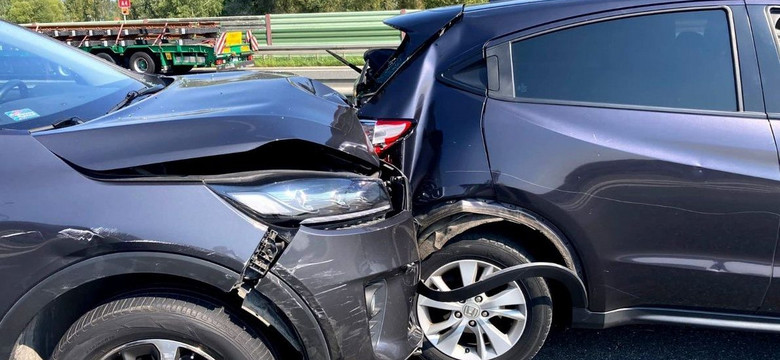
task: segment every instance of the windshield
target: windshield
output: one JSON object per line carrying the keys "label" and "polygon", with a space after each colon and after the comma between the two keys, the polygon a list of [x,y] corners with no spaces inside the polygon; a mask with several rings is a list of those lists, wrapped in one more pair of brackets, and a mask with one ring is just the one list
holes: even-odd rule
{"label": "windshield", "polygon": [[80,50],[17,26],[0,21],[0,128],[21,129],[31,129],[75,117],[87,121],[103,115],[126,96],[129,91],[142,89],[152,84],[139,75],[135,75],[107,63]]}

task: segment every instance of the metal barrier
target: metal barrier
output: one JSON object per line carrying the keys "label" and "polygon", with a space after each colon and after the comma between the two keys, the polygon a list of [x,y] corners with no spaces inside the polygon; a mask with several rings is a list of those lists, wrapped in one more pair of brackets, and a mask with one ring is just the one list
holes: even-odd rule
{"label": "metal barrier", "polygon": [[396,45],[401,41],[401,33],[397,30],[383,24],[385,19],[417,10],[393,10],[391,11],[348,12],[289,14],[274,14],[266,15],[266,29],[255,31],[255,36],[259,39],[266,39],[266,46],[310,45],[369,45],[373,46]]}

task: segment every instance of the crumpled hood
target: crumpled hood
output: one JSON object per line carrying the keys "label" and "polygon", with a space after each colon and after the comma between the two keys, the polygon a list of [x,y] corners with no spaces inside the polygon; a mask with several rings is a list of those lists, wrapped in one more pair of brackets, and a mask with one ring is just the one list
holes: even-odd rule
{"label": "crumpled hood", "polygon": [[178,78],[164,90],[118,111],[77,126],[33,134],[37,139],[53,153],[80,167],[96,171],[104,171],[174,161],[250,151],[277,140],[299,139],[341,150],[367,165],[379,166],[378,159],[369,146],[354,109],[337,92],[321,83],[306,78],[252,71],[192,75]]}

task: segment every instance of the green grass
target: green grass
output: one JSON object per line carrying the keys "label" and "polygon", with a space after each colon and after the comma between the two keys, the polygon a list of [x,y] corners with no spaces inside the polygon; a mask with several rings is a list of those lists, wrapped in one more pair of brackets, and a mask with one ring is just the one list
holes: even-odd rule
{"label": "green grass", "polygon": [[[331,56],[327,55],[316,56],[312,55],[297,55],[262,56],[256,55],[254,62],[256,67],[296,67],[319,66],[341,66],[343,64]],[[364,63],[362,56],[346,56],[346,59],[350,62],[361,67]]]}

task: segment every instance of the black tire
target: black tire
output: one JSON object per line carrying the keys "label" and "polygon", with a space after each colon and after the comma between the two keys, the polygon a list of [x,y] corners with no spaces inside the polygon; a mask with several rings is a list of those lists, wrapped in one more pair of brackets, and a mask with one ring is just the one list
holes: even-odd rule
{"label": "black tire", "polygon": [[117,62],[115,58],[111,54],[103,52],[99,52],[101,53],[96,53],[95,56],[112,64],[117,64]]}
{"label": "black tire", "polygon": [[97,360],[107,355],[113,350],[132,342],[154,339],[172,340],[199,347],[214,359],[233,360],[266,360],[275,358],[269,349],[266,341],[224,307],[214,302],[179,294],[154,293],[150,294],[124,297],[99,306],[85,314],[74,323],[58,343],[50,360],[72,360],[76,359]]}
{"label": "black tire", "polygon": [[[528,254],[506,239],[501,236],[494,234],[466,233],[452,240],[441,250],[433,254],[422,263],[422,279],[426,279],[431,276],[436,269],[458,260],[478,260],[492,264],[502,269],[508,267],[533,261]],[[544,279],[540,278],[532,278],[518,283],[523,291],[526,298],[527,310],[527,317],[525,329],[516,344],[504,354],[493,359],[498,360],[525,360],[533,358],[542,347],[551,328],[553,311],[550,291]],[[431,360],[452,360],[453,358],[441,352],[426,340],[423,349],[423,358]]]}
{"label": "black tire", "polygon": [[170,70],[169,71],[170,74],[177,75],[181,75],[189,73],[194,67],[194,66],[179,65],[177,66],[172,66]]}
{"label": "black tire", "polygon": [[142,51],[140,51],[132,54],[129,60],[129,68],[134,71],[140,73],[150,74],[154,74],[158,71],[159,67],[156,62],[152,55]]}

